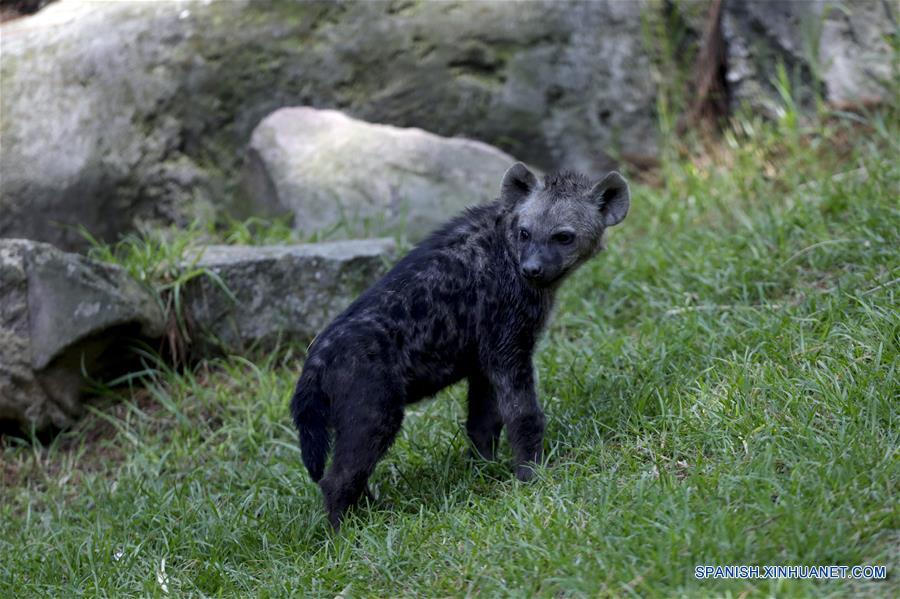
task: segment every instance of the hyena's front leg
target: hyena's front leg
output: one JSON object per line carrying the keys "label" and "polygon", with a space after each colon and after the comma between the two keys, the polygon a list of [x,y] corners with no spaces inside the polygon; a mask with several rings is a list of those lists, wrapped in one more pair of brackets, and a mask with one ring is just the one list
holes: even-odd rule
{"label": "hyena's front leg", "polygon": [[485,375],[479,372],[468,376],[468,413],[466,428],[476,453],[485,460],[493,460],[503,425],[503,421],[500,415],[493,386]]}
{"label": "hyena's front leg", "polygon": [[544,415],[538,403],[534,383],[533,367],[529,357],[509,366],[491,371],[490,377],[496,396],[500,415],[507,430],[507,435],[514,452],[515,474],[522,481],[528,481],[534,474],[533,466],[542,462],[543,452]]}

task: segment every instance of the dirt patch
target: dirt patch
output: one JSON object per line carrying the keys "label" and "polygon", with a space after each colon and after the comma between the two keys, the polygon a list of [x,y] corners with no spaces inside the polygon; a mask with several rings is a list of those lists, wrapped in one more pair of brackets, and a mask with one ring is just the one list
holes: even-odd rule
{"label": "dirt patch", "polygon": [[10,432],[0,433],[0,454],[5,454],[0,467],[0,482],[3,488],[42,486],[48,481],[68,477],[67,482],[76,484],[84,474],[108,471],[125,460],[125,450],[118,438],[119,432],[114,423],[124,421],[132,404],[148,415],[163,409],[145,389],[134,391],[129,404],[113,398],[96,401],[90,405],[98,412],[88,414],[69,430],[46,432],[34,439],[27,439]]}

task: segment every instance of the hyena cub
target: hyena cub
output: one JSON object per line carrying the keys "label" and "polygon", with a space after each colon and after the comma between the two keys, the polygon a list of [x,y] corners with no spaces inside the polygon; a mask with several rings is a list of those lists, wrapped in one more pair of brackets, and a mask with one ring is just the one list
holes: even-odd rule
{"label": "hyena cub", "polygon": [[[400,430],[405,405],[419,401],[464,378],[468,379],[468,415],[466,427],[476,452],[491,460],[503,425],[514,453],[516,477],[525,481],[532,475],[531,464],[541,462],[544,418],[536,396],[532,360],[535,343],[552,307],[555,292],[565,277],[603,248],[604,230],[623,221],[631,203],[628,184],[616,171],[595,184],[577,173],[561,172],[539,180],[521,163],[513,165],[504,176],[497,201],[472,208],[435,231],[344,311],[314,340],[290,405],[298,432],[303,460],[313,480],[321,485],[330,522],[337,528],[345,511],[368,492],[367,479]],[[333,431],[335,449],[328,473],[324,473]]]}

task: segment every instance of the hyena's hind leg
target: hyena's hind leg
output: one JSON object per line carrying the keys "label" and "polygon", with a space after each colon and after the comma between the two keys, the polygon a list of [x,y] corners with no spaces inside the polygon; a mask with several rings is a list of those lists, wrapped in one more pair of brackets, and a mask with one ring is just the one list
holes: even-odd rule
{"label": "hyena's hind leg", "polygon": [[467,431],[473,445],[474,451],[482,458],[486,460],[494,460],[503,425],[502,419],[498,409],[496,395],[492,386],[486,377],[479,372],[468,377],[468,415],[466,425]]}
{"label": "hyena's hind leg", "polygon": [[[338,414],[335,423],[336,431],[332,463],[320,483],[329,520],[334,528],[338,528],[345,512],[365,495],[371,497],[367,482],[378,461],[392,444],[401,426],[403,418],[402,401],[397,404],[366,397],[366,403],[354,402],[354,409],[345,414]],[[367,385],[364,389],[354,390],[355,393],[364,393],[372,387]]]}

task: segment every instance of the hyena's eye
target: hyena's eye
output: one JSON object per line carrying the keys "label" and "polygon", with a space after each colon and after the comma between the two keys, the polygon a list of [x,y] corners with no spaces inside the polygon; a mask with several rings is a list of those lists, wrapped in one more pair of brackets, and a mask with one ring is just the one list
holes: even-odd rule
{"label": "hyena's eye", "polygon": [[530,237],[530,233],[527,229],[523,228],[521,228],[519,232],[519,239],[522,241],[527,241]]}
{"label": "hyena's eye", "polygon": [[559,232],[554,234],[552,238],[555,241],[560,244],[565,245],[571,244],[575,238],[574,234],[570,232]]}

